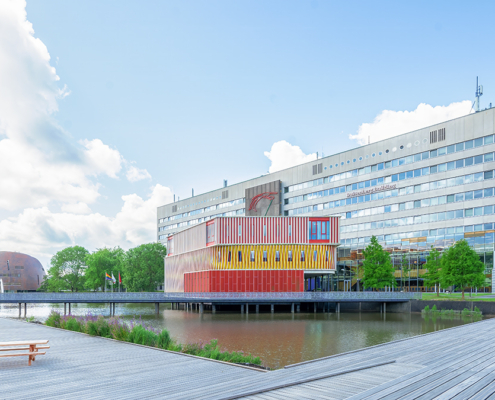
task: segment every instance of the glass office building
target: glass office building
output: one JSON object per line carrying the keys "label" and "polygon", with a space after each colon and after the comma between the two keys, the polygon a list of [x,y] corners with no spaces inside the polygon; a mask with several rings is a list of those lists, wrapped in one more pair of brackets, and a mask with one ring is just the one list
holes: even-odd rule
{"label": "glass office building", "polygon": [[[157,216],[158,240],[165,244],[168,235],[217,216],[257,215],[265,209],[250,210],[253,196],[261,196],[260,205],[267,207],[270,194],[270,215],[293,216],[340,216],[341,244],[337,251],[337,269],[329,282],[316,282],[324,290],[359,290],[358,276],[363,252],[373,234],[390,254],[397,268],[396,277],[407,290],[424,290],[421,276],[429,249],[433,246],[441,251],[461,239],[466,239],[479,255],[486,267],[485,290],[491,290],[492,279],[495,213],[494,209],[495,167],[494,108],[483,111],[333,155],[177,202],[159,207]],[[402,274],[400,268],[404,255],[411,268],[410,274]]]}

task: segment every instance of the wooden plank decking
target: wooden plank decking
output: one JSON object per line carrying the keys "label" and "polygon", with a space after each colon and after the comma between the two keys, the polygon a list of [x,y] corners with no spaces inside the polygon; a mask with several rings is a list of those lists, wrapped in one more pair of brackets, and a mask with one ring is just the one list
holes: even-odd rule
{"label": "wooden plank decking", "polygon": [[340,399],[470,399],[495,398],[495,319],[483,321],[426,335],[419,336],[344,354],[303,363],[272,372],[260,372],[244,368],[75,333],[7,319],[0,319],[0,341],[17,340],[30,340],[42,337],[50,340],[51,350],[30,368],[18,360],[12,359],[0,361],[0,398],[5,399],[117,398],[122,399],[146,398],[187,399]]}

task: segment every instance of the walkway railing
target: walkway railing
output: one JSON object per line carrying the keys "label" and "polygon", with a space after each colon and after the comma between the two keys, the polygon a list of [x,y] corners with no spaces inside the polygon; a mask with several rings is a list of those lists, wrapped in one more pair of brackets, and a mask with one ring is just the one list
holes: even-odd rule
{"label": "walkway railing", "polygon": [[74,293],[6,293],[0,294],[0,303],[108,303],[112,302],[125,303],[184,302],[219,302],[223,301],[230,302],[242,301],[253,302],[267,301],[283,302],[312,302],[357,301],[406,301],[414,299],[421,299],[421,293],[401,292],[284,292],[258,293],[254,292],[234,293],[164,293],[142,292],[105,293],[99,292],[78,292]]}

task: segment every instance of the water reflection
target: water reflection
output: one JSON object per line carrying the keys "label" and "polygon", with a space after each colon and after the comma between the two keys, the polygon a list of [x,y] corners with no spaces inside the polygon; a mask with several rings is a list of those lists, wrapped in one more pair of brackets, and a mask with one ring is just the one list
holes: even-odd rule
{"label": "water reflection", "polygon": [[[155,327],[168,329],[173,337],[181,343],[207,341],[216,338],[224,349],[248,352],[261,357],[265,364],[272,368],[279,368],[286,365],[340,353],[408,337],[473,322],[473,318],[445,318],[429,316],[423,317],[419,314],[344,313],[340,314],[306,313],[293,314],[287,313],[253,313],[245,314],[235,313],[199,314],[194,311],[173,310],[161,304],[159,316],[154,316],[154,304],[117,304],[116,315],[128,320],[138,316]],[[72,304],[72,314],[83,315],[89,313],[108,316],[110,312],[109,304]],[[45,320],[52,309],[63,313],[63,304],[45,305],[28,305],[27,316],[33,316],[38,320]],[[18,317],[18,305],[0,305],[0,317]]]}

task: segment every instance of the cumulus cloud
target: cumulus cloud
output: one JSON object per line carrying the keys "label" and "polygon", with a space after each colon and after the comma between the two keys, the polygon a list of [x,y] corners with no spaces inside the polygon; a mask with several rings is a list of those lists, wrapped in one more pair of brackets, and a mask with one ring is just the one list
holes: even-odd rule
{"label": "cumulus cloud", "polygon": [[92,211],[89,205],[99,200],[101,184],[99,180],[103,175],[117,180],[125,165],[127,180],[134,181],[151,178],[149,173],[125,160],[118,150],[97,139],[74,140],[68,132],[61,128],[54,117],[60,100],[69,94],[69,90],[62,85],[54,67],[50,65],[50,54],[42,41],[34,36],[33,25],[27,20],[25,0],[1,0],[0,7],[0,210],[9,211],[10,216],[0,222],[0,241],[2,248],[27,253],[37,257],[45,264],[55,252],[67,246],[78,244],[85,246],[90,250],[103,246],[116,246],[129,247],[156,240],[156,207],[172,200],[171,190],[160,185],[152,187],[151,192],[145,199],[135,193],[121,196],[122,202],[116,206],[117,211],[110,217]]}
{"label": "cumulus cloud", "polygon": [[271,162],[269,169],[270,174],[271,173],[304,163],[317,159],[316,153],[308,154],[306,155],[299,146],[292,145],[284,140],[274,143],[272,146],[270,151],[265,151],[264,154]]}
{"label": "cumulus cloud", "polygon": [[397,111],[385,110],[380,113],[372,123],[364,123],[359,126],[357,134],[353,135],[349,135],[349,139],[355,140],[361,145],[367,144],[369,136],[371,142],[375,142],[432,125],[456,118],[467,115],[471,112],[471,102],[467,100],[460,102],[452,103],[447,106],[438,106],[434,107],[430,105],[422,103],[413,111]]}
{"label": "cumulus cloud", "polygon": [[90,250],[106,246],[112,247],[119,245],[126,249],[144,243],[156,241],[156,217],[157,207],[172,201],[173,194],[169,188],[156,184],[145,199],[135,194],[121,196],[123,202],[120,209],[115,215],[110,217],[97,213],[84,214],[68,206],[61,212],[52,212],[46,207],[24,209],[19,215],[0,221],[0,240],[2,248],[26,253],[37,257],[45,266],[56,251],[75,244],[83,246]]}
{"label": "cumulus cloud", "polygon": [[151,176],[146,169],[140,169],[133,165],[129,165],[127,169],[126,176],[127,180],[131,182],[135,182],[146,179],[151,179]]}

